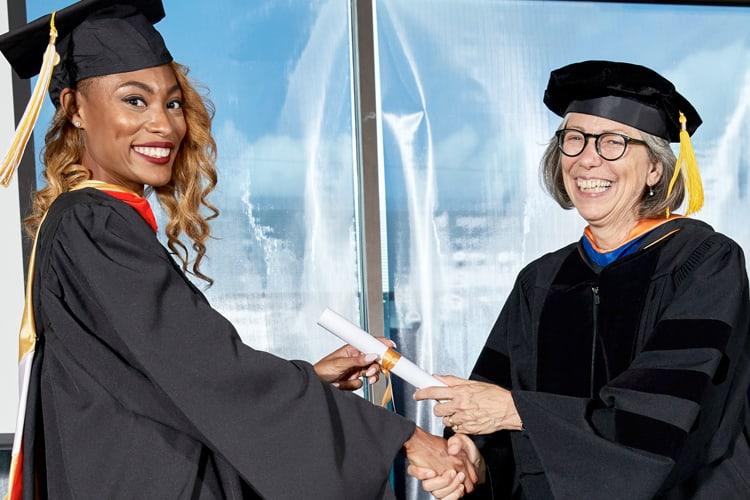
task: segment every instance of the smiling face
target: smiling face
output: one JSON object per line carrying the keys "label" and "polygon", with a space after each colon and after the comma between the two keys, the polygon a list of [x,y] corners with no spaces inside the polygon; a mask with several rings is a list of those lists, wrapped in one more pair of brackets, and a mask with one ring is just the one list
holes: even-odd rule
{"label": "smiling face", "polygon": [[[572,203],[584,219],[593,227],[619,226],[626,232],[635,225],[639,217],[639,206],[645,191],[658,182],[662,174],[662,165],[652,160],[645,145],[629,144],[624,155],[615,161],[604,160],[596,151],[594,140],[590,138],[582,154],[574,157],[560,156],[562,174],[564,185]],[[569,113],[565,127],[591,134],[610,132],[620,133],[635,139],[642,139],[641,132],[632,127],[605,118],[579,113]]]}
{"label": "smiling face", "polygon": [[85,148],[82,157],[82,165],[92,172],[92,179],[121,185],[142,194],[144,185],[159,186],[167,184],[171,180],[173,163],[186,132],[186,124],[182,108],[182,94],[172,69],[166,65],[132,72],[96,77],[84,83],[77,92],[66,89],[61,96],[61,102],[71,110],[71,121],[82,128]]}

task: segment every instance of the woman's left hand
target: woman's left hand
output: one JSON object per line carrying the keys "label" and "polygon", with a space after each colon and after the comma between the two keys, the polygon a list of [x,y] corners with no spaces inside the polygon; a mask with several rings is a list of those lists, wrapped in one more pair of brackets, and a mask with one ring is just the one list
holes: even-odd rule
{"label": "woman's left hand", "polygon": [[453,376],[447,375],[436,377],[449,387],[430,387],[418,390],[414,395],[414,399],[419,400],[435,399],[440,402],[434,406],[434,414],[439,417],[443,417],[443,422],[446,427],[451,427],[456,433],[471,434],[488,434],[501,430],[522,430],[522,424],[510,392],[499,386],[482,382],[468,380]]}
{"label": "woman's left hand", "polygon": [[[375,361],[378,357],[374,354],[365,355],[350,345],[346,344],[323,358],[314,364],[315,372],[321,380],[332,384],[340,389],[352,391],[360,388],[363,384],[359,377],[367,377],[369,385],[376,382],[380,371],[380,367]],[[377,337],[381,342],[389,346],[393,345],[391,341],[382,337]]]}

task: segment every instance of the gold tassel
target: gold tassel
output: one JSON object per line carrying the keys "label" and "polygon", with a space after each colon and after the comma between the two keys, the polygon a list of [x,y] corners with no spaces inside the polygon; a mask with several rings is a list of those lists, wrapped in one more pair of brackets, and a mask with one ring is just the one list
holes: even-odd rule
{"label": "gold tassel", "polygon": [[36,124],[43,101],[50,84],[54,66],[58,64],[60,59],[55,49],[55,45],[58,34],[55,25],[55,12],[52,12],[50,23],[50,40],[43,57],[42,65],[37,82],[29,102],[14,135],[9,149],[0,167],[0,185],[7,187],[20,162],[32,132]]}
{"label": "gold tassel", "polygon": [[[692,145],[690,137],[687,131],[685,115],[680,111],[679,120],[681,125],[680,138],[680,150],[673,175],[668,186],[667,197],[670,195],[678,177],[684,166],[685,178],[685,187],[687,191],[688,201],[685,216],[689,215],[698,211],[702,208],[704,201],[704,196],[702,183],[699,169]],[[667,218],[671,215],[668,207],[666,213]]]}

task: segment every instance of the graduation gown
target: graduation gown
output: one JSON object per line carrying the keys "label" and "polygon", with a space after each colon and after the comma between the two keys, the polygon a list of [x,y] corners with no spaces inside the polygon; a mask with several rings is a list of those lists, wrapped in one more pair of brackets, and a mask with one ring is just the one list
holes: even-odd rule
{"label": "graduation gown", "polygon": [[[24,485],[35,484],[41,498],[66,499],[169,498],[370,499],[392,496],[387,481],[392,460],[415,429],[411,422],[319,380],[309,362],[284,360],[244,345],[232,325],[214,309],[179,269],[146,222],[130,206],[93,188],[62,194],[52,205],[39,235],[34,294],[38,342],[33,367],[26,427],[35,438],[24,440],[24,461],[37,467],[24,467]],[[32,488],[26,486],[23,496],[33,498]]]}
{"label": "graduation gown", "polygon": [[683,499],[750,498],[750,455],[747,430],[747,392],[750,381],[750,306],[744,256],[739,246],[704,223],[689,219],[674,219],[648,233],[637,251],[601,269],[589,262],[579,244],[573,244],[538,259],[523,269],[474,367],[471,378],[509,387],[525,429],[475,438],[488,466],[488,483],[478,494],[495,498],[558,499]]}

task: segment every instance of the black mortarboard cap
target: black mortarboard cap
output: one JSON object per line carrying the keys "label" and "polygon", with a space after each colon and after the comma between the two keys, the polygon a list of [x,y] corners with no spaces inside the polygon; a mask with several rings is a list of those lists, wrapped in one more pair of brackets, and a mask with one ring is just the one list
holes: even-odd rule
{"label": "black mortarboard cap", "polygon": [[569,112],[579,112],[603,117],[626,124],[674,143],[680,140],[680,112],[685,115],[687,131],[691,136],[702,122],[696,110],[675,88],[673,84],[656,72],[644,66],[620,62],[591,60],[567,65],[551,72],[543,102],[560,117]]}
{"label": "black mortarboard cap", "polygon": [[[54,70],[49,89],[50,98],[57,107],[60,91],[86,78],[132,71],[171,63],[172,58],[161,36],[153,25],[165,16],[161,0],[83,0],[56,12],[55,20],[58,36],[55,46],[61,59]],[[39,73],[45,48],[49,42],[50,22],[51,15],[46,15],[13,31],[0,36],[0,49],[20,78],[29,78]]]}

